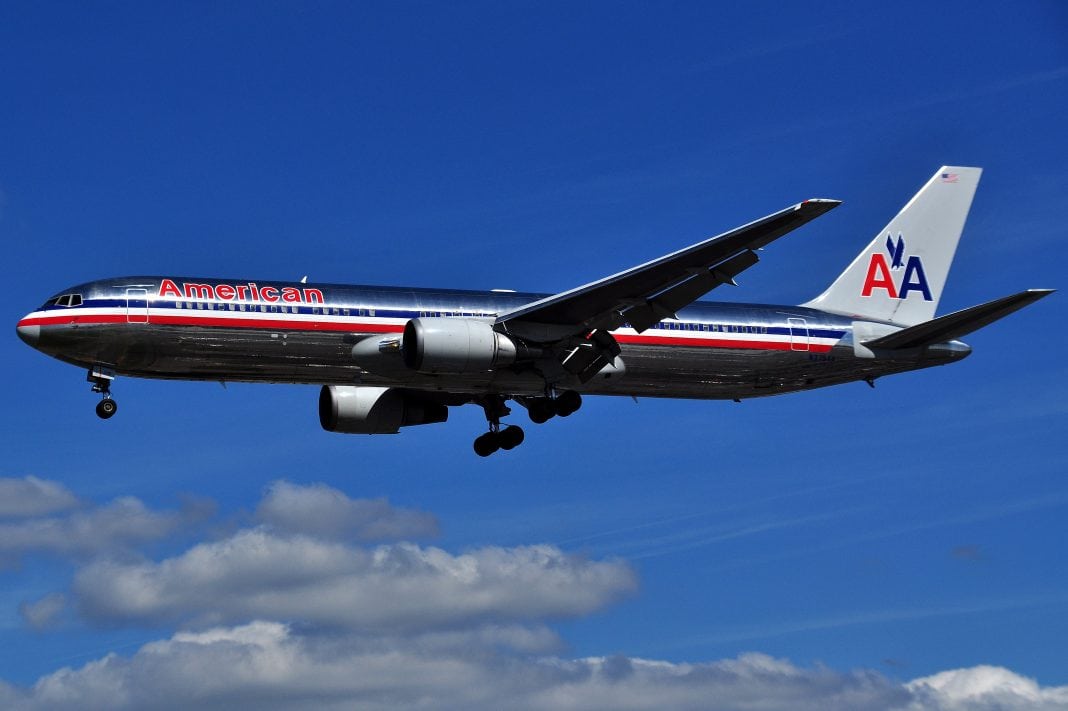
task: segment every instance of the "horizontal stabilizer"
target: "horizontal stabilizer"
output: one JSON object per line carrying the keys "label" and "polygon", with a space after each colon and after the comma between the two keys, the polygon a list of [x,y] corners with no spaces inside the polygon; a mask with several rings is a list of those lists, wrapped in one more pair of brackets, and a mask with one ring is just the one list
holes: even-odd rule
{"label": "horizontal stabilizer", "polygon": [[868,348],[893,349],[914,348],[957,339],[998,320],[1052,293],[1053,289],[1032,289],[939,317],[925,322],[864,343]]}

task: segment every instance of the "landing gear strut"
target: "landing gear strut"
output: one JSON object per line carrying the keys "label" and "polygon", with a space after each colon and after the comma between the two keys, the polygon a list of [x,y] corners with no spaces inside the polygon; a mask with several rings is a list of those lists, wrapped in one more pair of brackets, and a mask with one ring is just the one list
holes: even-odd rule
{"label": "landing gear strut", "polygon": [[511,410],[505,404],[505,399],[501,396],[486,396],[482,403],[489,426],[489,431],[475,439],[473,446],[475,453],[482,457],[486,457],[501,449],[510,450],[522,443],[525,437],[523,430],[519,426],[511,425],[501,429],[500,418],[509,414]]}
{"label": "landing gear strut", "polygon": [[110,419],[117,411],[117,403],[112,397],[110,390],[111,383],[114,379],[114,374],[103,369],[94,368],[88,372],[87,381],[92,383],[92,392],[101,394],[102,398],[95,408],[97,416],[103,419]]}

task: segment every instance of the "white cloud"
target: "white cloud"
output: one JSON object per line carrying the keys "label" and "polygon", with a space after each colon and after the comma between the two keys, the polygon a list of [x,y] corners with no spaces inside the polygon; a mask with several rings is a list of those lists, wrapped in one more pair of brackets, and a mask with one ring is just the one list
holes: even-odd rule
{"label": "white cloud", "polygon": [[34,602],[25,602],[19,605],[19,613],[32,628],[40,630],[53,626],[59,616],[66,608],[66,596],[61,593],[51,593]]}
{"label": "white cloud", "polygon": [[104,624],[176,624],[181,630],[127,655],[109,654],[77,668],[55,669],[27,688],[0,682],[0,707],[7,709],[288,708],[625,709],[885,710],[924,711],[1068,709],[1068,687],[1045,687],[1005,669],[983,666],[946,672],[902,684],[871,670],[841,672],[821,666],[805,668],[755,652],[717,661],[678,663],[625,657],[570,659],[560,655],[566,645],[546,621],[589,614],[636,590],[636,575],[624,561],[575,557],[554,546],[486,547],[461,553],[405,542],[368,546],[355,541],[381,537],[419,535],[437,523],[427,514],[392,507],[385,501],[358,500],[323,485],[301,487],[278,481],[269,489],[255,514],[261,525],[193,546],[160,562],[113,555],[167,534],[189,514],[151,512],[137,499],[121,499],[99,508],[0,524],[0,552],[38,550],[95,555],[77,571],[69,594],[56,593],[19,607],[29,625],[44,628],[70,609]]}
{"label": "white cloud", "polygon": [[102,506],[86,510],[78,510],[65,515],[22,520],[0,523],[0,559],[11,559],[28,553],[41,552],[62,555],[83,556],[123,551],[132,546],[161,538],[174,530],[184,518],[176,512],[160,512],[149,510],[138,498],[122,497]]}
{"label": "white cloud", "polygon": [[83,613],[96,621],[145,623],[187,621],[203,624],[230,624],[263,618],[356,629],[430,629],[479,622],[552,618],[587,614],[635,590],[635,573],[622,561],[594,561],[570,555],[548,545],[507,548],[487,547],[456,555],[439,548],[402,543],[365,548],[298,535],[283,536],[263,528],[242,530],[227,539],[195,546],[179,556],[158,562],[94,561],[77,573],[74,588]]}
{"label": "white cloud", "polygon": [[936,681],[941,675],[902,685],[872,671],[837,672],[823,667],[805,668],[760,654],[745,654],[733,659],[691,664],[661,662],[625,657],[574,659],[530,655],[496,647],[467,634],[429,646],[417,638],[302,635],[279,623],[260,621],[241,626],[182,633],[146,645],[128,658],[112,654],[75,669],[64,668],[43,677],[29,690],[0,686],[0,697],[13,709],[106,707],[111,709],[226,708],[250,706],[267,709],[319,708],[403,709],[407,708],[522,709],[670,709],[851,710],[945,711],[966,708],[1063,709],[1067,689],[1043,688],[1004,669],[981,667],[947,672],[953,683]]}
{"label": "white cloud", "polygon": [[946,671],[910,682],[907,687],[917,695],[916,709],[934,708],[944,711],[997,711],[1013,709],[1027,709],[1031,711],[1048,711],[1068,709],[1068,686],[1058,687],[1042,687],[1034,680],[1019,675],[1005,668],[985,665]]}
{"label": "white cloud", "polygon": [[20,478],[0,478],[0,518],[15,518],[39,516],[76,508],[79,504],[78,499],[64,486],[60,483],[31,476]]}
{"label": "white cloud", "polygon": [[257,518],[279,531],[308,534],[321,537],[364,541],[431,537],[438,533],[438,524],[434,515],[424,512],[391,506],[387,499],[353,499],[336,489],[323,484],[302,486],[283,481],[272,483],[256,511]]}

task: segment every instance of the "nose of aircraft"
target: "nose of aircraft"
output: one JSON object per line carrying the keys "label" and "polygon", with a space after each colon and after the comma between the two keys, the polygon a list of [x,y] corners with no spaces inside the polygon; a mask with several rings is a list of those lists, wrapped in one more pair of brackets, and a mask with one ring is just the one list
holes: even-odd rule
{"label": "nose of aircraft", "polygon": [[31,347],[36,347],[40,337],[40,325],[29,325],[20,321],[17,327],[18,337]]}

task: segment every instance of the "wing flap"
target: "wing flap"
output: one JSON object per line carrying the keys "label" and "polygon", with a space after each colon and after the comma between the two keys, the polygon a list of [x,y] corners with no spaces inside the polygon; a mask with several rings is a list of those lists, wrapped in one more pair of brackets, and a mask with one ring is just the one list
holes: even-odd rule
{"label": "wing flap", "polygon": [[629,308],[622,314],[626,321],[639,333],[647,329],[667,317],[674,317],[677,311],[696,300],[721,284],[735,284],[734,278],[743,271],[759,261],[759,257],[752,250],[747,250],[709,269],[703,269],[689,278],[664,291],[642,304]]}
{"label": "wing flap", "polygon": [[898,349],[919,347],[953,340],[971,333],[1053,293],[1052,289],[1032,289],[1005,297],[936,318],[931,320],[864,343],[869,348]]}

